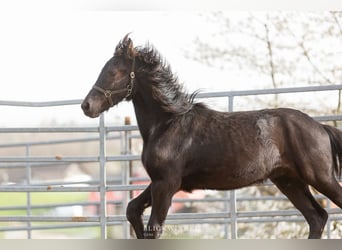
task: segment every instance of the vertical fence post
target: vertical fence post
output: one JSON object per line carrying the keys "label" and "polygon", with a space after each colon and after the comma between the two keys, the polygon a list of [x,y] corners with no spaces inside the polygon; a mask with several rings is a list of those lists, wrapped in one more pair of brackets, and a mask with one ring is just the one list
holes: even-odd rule
{"label": "vertical fence post", "polygon": [[[228,214],[230,210],[229,201],[230,197],[229,196],[229,191],[224,191],[224,197],[223,206],[224,206],[223,208],[224,212]],[[226,220],[228,221],[224,223],[224,237],[225,239],[229,239],[229,220]]]}
{"label": "vertical fence post", "polygon": [[232,239],[237,239],[237,219],[236,202],[236,194],[235,190],[231,190],[233,191],[230,191],[230,208],[231,226],[231,235]]}
{"label": "vertical fence post", "polygon": [[[236,239],[237,237],[237,220],[236,201],[236,192],[237,191],[234,190],[230,191],[230,210],[231,228],[231,237],[232,239]],[[233,112],[233,105],[234,97],[233,95],[229,95],[228,98],[228,112]]]}
{"label": "vertical fence post", "polygon": [[[122,184],[125,185],[129,185],[130,181],[130,162],[124,161],[122,164]],[[124,134],[124,139],[123,150],[122,154],[125,155],[130,154],[130,142],[129,144],[130,136],[130,131],[125,131]],[[123,221],[123,237],[127,240],[130,236],[130,229],[129,225],[127,221]],[[122,201],[123,211],[124,211],[128,204],[130,197],[131,199],[130,195],[131,191],[129,192],[124,192],[123,197],[123,203]],[[125,117],[125,125],[131,125],[130,117]]]}
{"label": "vertical fence post", "polygon": [[105,167],[106,163],[106,134],[104,114],[100,114],[99,129],[99,144],[100,149],[99,153],[100,169],[100,217],[101,239],[106,239],[107,237],[107,210],[106,189],[107,184],[106,181],[106,171]]}
{"label": "vertical fence post", "polygon": [[[328,216],[327,225],[327,232],[326,230],[327,234],[327,239],[330,239],[331,237],[331,221],[330,216]],[[331,207],[331,201],[327,198],[325,198],[325,199],[327,203],[327,209],[330,209]]]}
{"label": "vertical fence post", "polygon": [[[27,216],[30,217],[32,213],[31,212],[31,192],[27,191],[29,192],[26,192],[26,200],[27,200],[26,204]],[[26,167],[26,184],[29,185],[31,184],[31,165],[28,160],[25,165]],[[27,238],[30,239],[31,239],[31,223],[29,220],[27,223]],[[28,144],[27,143],[25,147],[26,151],[26,157],[29,158],[30,156],[30,145]]]}

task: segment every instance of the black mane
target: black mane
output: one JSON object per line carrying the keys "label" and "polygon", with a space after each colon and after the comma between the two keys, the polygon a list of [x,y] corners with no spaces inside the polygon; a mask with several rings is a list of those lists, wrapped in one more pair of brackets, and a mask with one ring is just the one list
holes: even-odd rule
{"label": "black mane", "polygon": [[148,80],[151,84],[152,94],[153,98],[159,103],[160,103],[163,110],[169,113],[178,114],[184,114],[191,110],[194,104],[194,99],[197,93],[197,91],[190,95],[183,91],[183,85],[179,83],[178,78],[173,73],[170,66],[153,46],[148,45],[144,47],[140,47],[136,48],[137,52],[137,56],[142,63],[138,70],[148,74]]}

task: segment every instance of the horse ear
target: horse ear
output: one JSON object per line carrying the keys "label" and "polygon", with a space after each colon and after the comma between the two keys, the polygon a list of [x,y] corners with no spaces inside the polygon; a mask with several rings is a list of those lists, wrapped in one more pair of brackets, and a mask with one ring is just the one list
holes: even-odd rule
{"label": "horse ear", "polygon": [[128,33],[121,41],[117,46],[114,54],[118,54],[128,56],[128,58],[132,58],[137,55],[137,52],[133,45],[131,38],[129,38],[129,34],[131,33]]}
{"label": "horse ear", "polygon": [[122,43],[125,45],[127,45],[130,40],[131,42],[131,39],[129,37],[130,33],[128,33],[128,35],[127,33],[123,39],[122,38]]}
{"label": "horse ear", "polygon": [[126,50],[126,52],[129,58],[132,58],[136,56],[136,52],[137,53],[135,48],[134,47],[132,40],[129,37],[126,43],[127,52]]}

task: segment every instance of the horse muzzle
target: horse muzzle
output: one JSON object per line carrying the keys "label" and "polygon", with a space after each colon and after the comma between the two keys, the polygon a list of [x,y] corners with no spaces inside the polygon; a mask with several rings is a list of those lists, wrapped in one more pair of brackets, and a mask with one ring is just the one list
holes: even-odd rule
{"label": "horse muzzle", "polygon": [[91,98],[87,98],[82,102],[81,107],[85,115],[91,118],[95,118],[99,116],[104,110],[102,110],[101,106],[102,106],[100,102],[98,100],[94,100]]}

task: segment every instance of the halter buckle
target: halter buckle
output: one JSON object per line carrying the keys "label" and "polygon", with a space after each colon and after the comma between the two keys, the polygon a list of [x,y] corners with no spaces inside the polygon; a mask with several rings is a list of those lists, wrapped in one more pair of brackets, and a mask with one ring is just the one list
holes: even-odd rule
{"label": "halter buckle", "polygon": [[112,93],[111,90],[106,90],[102,93],[104,94],[106,98],[110,98]]}

